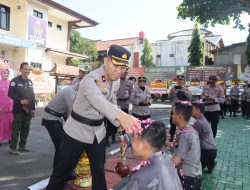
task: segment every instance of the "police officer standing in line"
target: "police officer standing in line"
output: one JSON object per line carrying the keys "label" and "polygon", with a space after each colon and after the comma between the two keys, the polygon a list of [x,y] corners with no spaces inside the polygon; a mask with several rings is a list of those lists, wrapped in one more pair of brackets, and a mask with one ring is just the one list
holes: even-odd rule
{"label": "police officer standing in line", "polygon": [[45,126],[48,131],[55,148],[55,153],[53,163],[53,167],[54,169],[57,162],[58,164],[59,150],[64,131],[63,128],[63,123],[70,114],[73,107],[73,104],[76,97],[77,91],[79,87],[79,84],[75,84],[65,88],[60,91],[56,94],[45,108],[43,114],[42,121],[42,125]]}
{"label": "police officer standing in line", "polygon": [[213,75],[209,77],[208,86],[203,89],[201,96],[205,104],[205,110],[204,115],[208,121],[210,124],[211,122],[211,127],[213,132],[213,136],[215,139],[217,132],[217,126],[219,122],[220,112],[220,107],[219,103],[221,103],[225,101],[224,95],[222,87],[221,87],[216,84],[217,80],[217,77]]}
{"label": "police officer standing in line", "polygon": [[[21,154],[18,152],[26,152],[31,151],[26,148],[26,144],[30,128],[30,122],[32,117],[34,117],[35,105],[35,97],[33,89],[33,84],[31,80],[28,77],[30,73],[30,67],[28,63],[27,62],[23,62],[20,66],[20,70],[19,70],[21,74],[20,76],[16,77],[11,80],[9,89],[8,96],[13,99],[14,103],[13,110],[14,119],[13,124],[11,141],[10,148],[10,154],[16,155]],[[18,142],[20,136],[19,147],[17,151],[17,146]]]}
{"label": "police officer standing in line", "polygon": [[131,132],[136,129],[135,123],[137,119],[130,115],[120,110],[116,104],[115,106],[117,92],[119,88],[121,75],[125,72],[131,53],[121,46],[111,45],[106,56],[104,58],[104,65],[98,69],[91,72],[83,78],[80,84],[76,99],[74,103],[72,111],[64,126],[64,130],[65,132],[61,143],[59,159],[58,163],[53,171],[48,185],[45,189],[50,190],[59,190],[63,189],[65,183],[72,171],[75,167],[83,151],[86,151],[90,163],[92,178],[92,190],[105,190],[107,189],[104,170],[105,154],[105,136],[106,130],[103,122],[105,117],[116,126],[120,126],[127,131]]}
{"label": "police officer standing in line", "polygon": [[[122,76],[120,78],[120,87],[118,91],[117,98],[117,104],[120,108],[120,109],[126,113],[129,113],[129,107],[130,97],[133,90],[133,86],[132,81],[126,79],[126,78],[128,74],[128,68],[126,68],[126,70]],[[109,146],[111,145],[109,141],[109,140],[110,135],[112,139],[111,143],[114,144],[115,142],[115,135],[117,132],[117,127],[112,124],[109,120],[106,120],[107,129],[106,138],[106,145]]]}
{"label": "police officer standing in line", "polygon": [[143,76],[139,77],[138,78],[138,86],[134,87],[133,91],[130,98],[131,103],[133,104],[132,109],[132,115],[140,120],[144,120],[150,118],[150,110],[149,106],[151,105],[152,101],[150,90],[146,85],[146,77],[141,77]]}
{"label": "police officer standing in line", "polygon": [[[227,107],[225,101],[222,103],[220,103],[220,108],[221,110],[220,111],[221,119],[225,119],[226,114],[227,110]],[[224,96],[226,96],[226,87],[224,82],[222,82],[221,85],[222,89],[223,87]]]}
{"label": "police officer standing in line", "polygon": [[243,87],[243,91],[241,95],[241,106],[242,116],[243,118],[247,116],[247,105],[246,94],[244,92],[247,87],[248,86],[244,84],[242,87]]}
{"label": "police officer standing in line", "polygon": [[240,89],[238,87],[238,82],[239,81],[235,80],[235,84],[233,88],[231,88],[230,93],[231,104],[230,117],[232,117],[232,113],[233,111],[233,116],[236,117],[237,117],[236,113],[238,110],[239,103]]}
{"label": "police officer standing in line", "polygon": [[246,100],[246,116],[247,120],[250,120],[250,80],[248,81],[247,82],[247,86],[242,93]]}
{"label": "police officer standing in line", "polygon": [[136,82],[136,78],[132,76],[127,79],[130,81],[132,81],[133,88]]}
{"label": "police officer standing in line", "polygon": [[170,140],[168,141],[172,142],[173,141],[176,130],[176,126],[172,121],[173,108],[176,102],[179,101],[191,100],[192,96],[191,92],[188,88],[184,86],[184,76],[182,75],[177,75],[176,77],[177,81],[177,85],[172,87],[170,90],[169,97],[170,100],[172,105],[170,120],[170,126],[171,124],[170,133]]}
{"label": "police officer standing in line", "polygon": [[81,83],[80,82],[86,74],[88,72],[82,68],[79,68],[79,76],[77,76],[77,77],[73,79],[72,83],[73,85],[77,84]]}
{"label": "police officer standing in line", "polygon": [[121,76],[120,81],[120,87],[118,91],[117,103],[119,107],[120,105],[121,110],[125,112],[125,113],[129,113],[129,106],[130,100],[129,100],[133,90],[133,84],[131,80],[127,80],[126,78],[128,74],[128,70],[126,70],[124,74]]}

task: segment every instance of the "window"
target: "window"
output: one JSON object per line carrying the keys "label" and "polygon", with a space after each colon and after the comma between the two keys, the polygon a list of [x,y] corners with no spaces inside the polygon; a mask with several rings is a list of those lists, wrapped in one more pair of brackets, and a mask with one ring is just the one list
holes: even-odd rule
{"label": "window", "polygon": [[5,30],[9,30],[10,20],[10,8],[1,4],[0,5],[0,28]]}
{"label": "window", "polygon": [[52,22],[48,21],[48,27],[52,28]]}
{"label": "window", "polygon": [[33,10],[33,16],[37,17],[41,19],[43,19],[43,13],[39,12],[40,11]]}
{"label": "window", "polygon": [[62,26],[61,25],[57,25],[57,30],[61,31],[62,30]]}
{"label": "window", "polygon": [[169,54],[169,57],[175,57],[175,54]]}

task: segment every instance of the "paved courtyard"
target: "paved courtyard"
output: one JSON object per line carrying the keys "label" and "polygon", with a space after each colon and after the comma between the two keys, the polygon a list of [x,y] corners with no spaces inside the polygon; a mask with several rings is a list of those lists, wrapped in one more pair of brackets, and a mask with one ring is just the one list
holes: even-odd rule
{"label": "paved courtyard", "polygon": [[227,116],[226,119],[220,121],[218,135],[216,139],[217,145],[218,145],[217,164],[213,172],[209,175],[205,174],[202,179],[203,188],[201,189],[208,190],[250,190],[250,127],[250,122],[240,116],[236,118]]}

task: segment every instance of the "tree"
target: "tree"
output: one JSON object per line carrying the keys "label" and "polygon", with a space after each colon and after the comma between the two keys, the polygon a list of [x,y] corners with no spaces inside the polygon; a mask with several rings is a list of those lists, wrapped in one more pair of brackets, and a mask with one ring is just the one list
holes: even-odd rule
{"label": "tree", "polygon": [[250,1],[248,0],[183,0],[183,2],[177,7],[178,13],[178,18],[187,19],[185,18],[190,18],[191,21],[195,21],[199,23],[204,25],[206,28],[209,24],[213,26],[215,25],[213,24],[229,24],[232,18],[235,23],[235,26],[233,27],[237,28],[244,29],[244,26],[241,24],[240,15],[245,12],[249,14],[250,14]]}
{"label": "tree", "polygon": [[142,55],[140,59],[141,61],[141,65],[145,66],[146,67],[152,67],[153,65],[152,47],[148,40],[146,38],[144,42],[144,47],[142,51],[143,54]]}
{"label": "tree", "polygon": [[[98,57],[98,53],[95,46],[95,43],[81,37],[80,32],[79,32],[75,30],[71,30],[70,35],[70,51],[75,53],[82,54],[89,56],[89,60],[87,61],[95,61]],[[82,64],[85,61],[79,60],[73,60],[72,63],[72,65],[78,66]]]}
{"label": "tree", "polygon": [[192,38],[190,46],[188,48],[189,55],[188,58],[188,62],[192,65],[201,65],[203,61],[203,44],[200,37],[200,33],[197,22],[194,27],[193,33],[192,34]]}
{"label": "tree", "polygon": [[250,24],[248,25],[249,27],[249,31],[248,29],[249,33],[247,38],[247,42],[245,43],[247,43],[246,54],[247,64],[249,64],[250,66]]}

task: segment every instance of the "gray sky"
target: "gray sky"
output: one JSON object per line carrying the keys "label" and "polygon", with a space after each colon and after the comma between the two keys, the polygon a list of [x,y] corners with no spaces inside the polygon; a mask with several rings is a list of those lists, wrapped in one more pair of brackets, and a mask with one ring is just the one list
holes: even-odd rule
{"label": "gray sky", "polygon": [[[194,23],[188,20],[180,20],[176,18],[177,16],[176,6],[182,2],[182,0],[127,0],[125,1],[117,0],[56,0],[55,1],[76,11],[96,21],[100,24],[95,27],[80,29],[82,36],[88,38],[98,40],[105,40],[126,38],[138,36],[140,31],[144,31],[145,35],[151,42],[166,39],[167,35],[180,30],[193,29]],[[238,29],[233,29],[233,23],[228,26],[218,25],[206,29],[217,35],[223,35],[223,38],[225,45],[229,45],[233,43],[242,42],[246,40],[248,34],[248,30],[242,31]],[[242,21],[246,28],[250,20],[250,16],[246,14],[242,15]]]}

